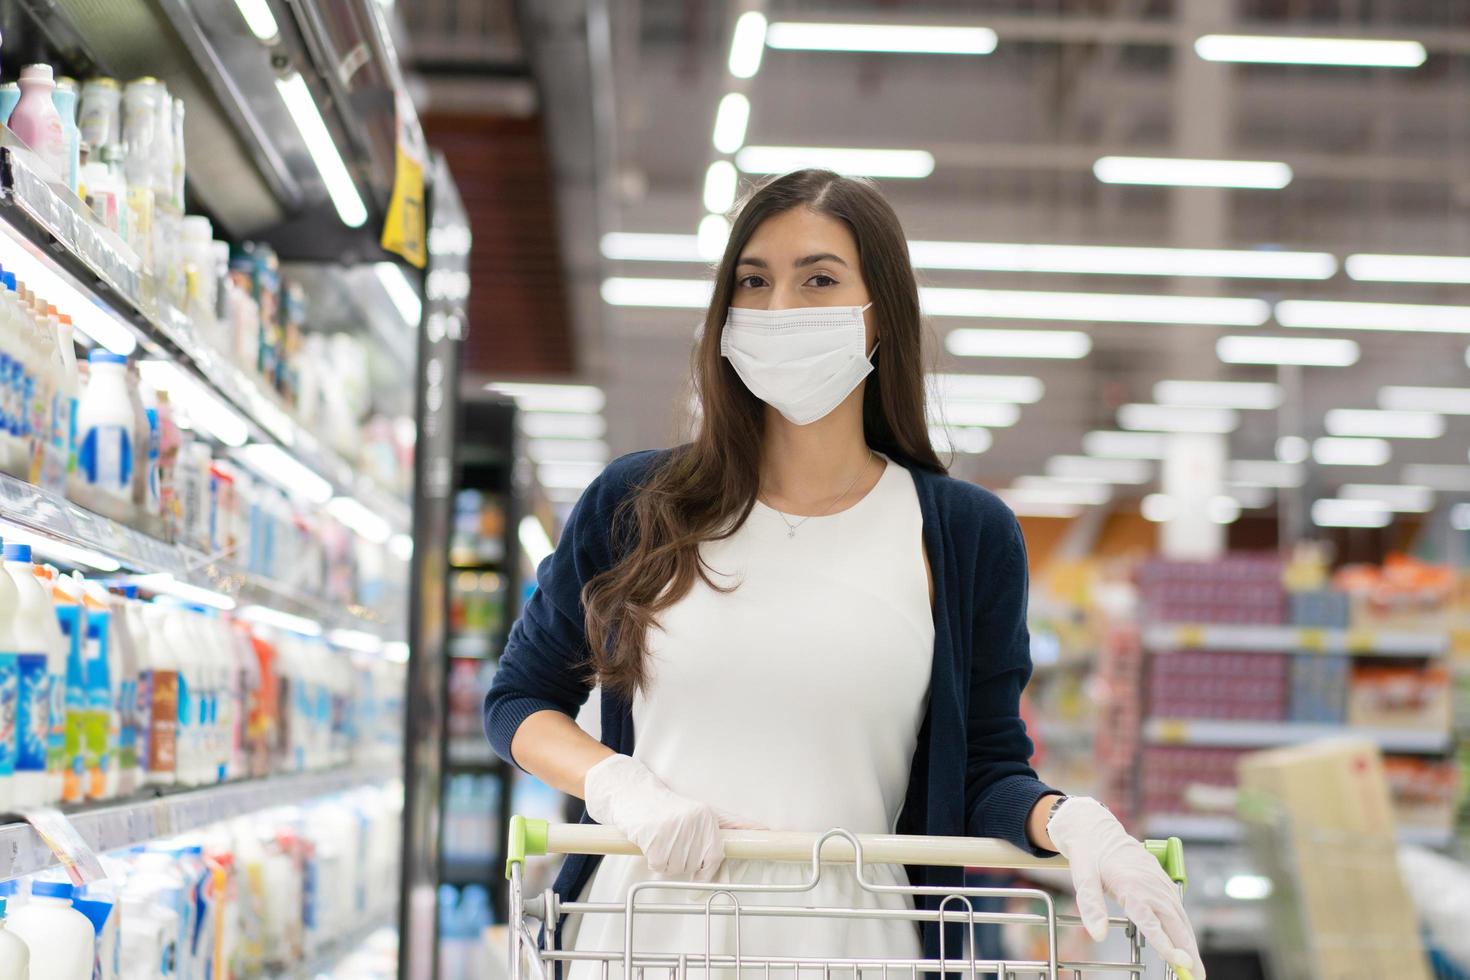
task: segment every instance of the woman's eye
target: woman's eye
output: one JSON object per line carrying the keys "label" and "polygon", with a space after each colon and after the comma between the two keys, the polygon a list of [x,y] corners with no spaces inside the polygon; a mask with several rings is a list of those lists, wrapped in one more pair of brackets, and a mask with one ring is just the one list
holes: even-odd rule
{"label": "woman's eye", "polygon": [[837,284],[836,280],[825,274],[817,274],[808,279],[808,284],[823,287]]}
{"label": "woman's eye", "polygon": [[753,274],[740,278],[736,285],[741,288],[754,288],[764,284],[764,280],[758,275]]}

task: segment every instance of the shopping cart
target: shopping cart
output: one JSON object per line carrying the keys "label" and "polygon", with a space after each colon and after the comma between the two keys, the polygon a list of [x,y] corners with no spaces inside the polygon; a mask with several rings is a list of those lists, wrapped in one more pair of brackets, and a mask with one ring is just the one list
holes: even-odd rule
{"label": "shopping cart", "polygon": [[[1142,936],[1128,919],[1112,918],[1109,927],[1120,927],[1127,939],[1128,959],[1120,962],[1058,960],[1058,929],[1081,929],[1077,916],[1057,914],[1050,892],[1032,887],[925,887],[884,885],[870,880],[865,872],[873,864],[896,864],[1005,869],[1066,869],[1063,858],[1036,858],[1000,840],[853,834],[841,829],[817,833],[723,831],[726,858],[809,864],[811,874],[798,885],[651,882],[633,885],[624,903],[564,902],[549,889],[534,898],[522,894],[522,875],[527,857],[557,854],[637,855],[638,849],[613,829],[595,825],[565,825],[512,817],[506,874],[510,882],[510,975],[514,979],[563,977],[575,963],[577,975],[606,980],[713,980],[717,977],[739,980],[918,980],[922,973],[1006,980],[1057,979],[1109,974],[1145,975]],[[938,922],[962,924],[968,937],[981,924],[1024,926],[1044,931],[1045,959],[979,960],[972,949],[940,949],[940,959],[818,958],[743,954],[740,945],[741,921],[766,916],[857,919],[898,918],[913,922]],[[831,864],[848,865],[859,886],[867,892],[940,897],[934,910],[754,904],[764,895],[812,892],[824,874],[850,873]],[[698,916],[709,938],[714,917],[734,916],[734,947],[715,951],[708,942],[703,953],[657,953],[635,948],[633,939],[640,916]],[[572,951],[557,949],[557,929],[564,916],[613,915],[624,917],[622,950]],[[1144,843],[1182,890],[1186,882],[1181,841],[1174,838]],[[974,899],[1005,899],[1035,907],[1035,911],[978,911]],[[1188,974],[1163,966],[1166,977],[1189,980]],[[668,901],[669,892],[682,893],[687,901]]]}

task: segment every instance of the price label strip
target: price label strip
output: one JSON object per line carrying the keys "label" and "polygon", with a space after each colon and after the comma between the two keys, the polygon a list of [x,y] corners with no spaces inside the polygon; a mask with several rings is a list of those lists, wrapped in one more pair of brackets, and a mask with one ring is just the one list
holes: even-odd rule
{"label": "price label strip", "polygon": [[74,884],[78,886],[104,879],[106,875],[95,853],[64,814],[53,808],[44,807],[19,810],[19,814],[39,835],[65,870]]}

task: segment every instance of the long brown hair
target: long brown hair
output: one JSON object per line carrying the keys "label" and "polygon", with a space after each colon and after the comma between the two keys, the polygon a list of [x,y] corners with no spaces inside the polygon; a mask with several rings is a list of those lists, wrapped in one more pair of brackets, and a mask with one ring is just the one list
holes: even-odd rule
{"label": "long brown hair", "polygon": [[647,682],[646,636],[659,613],[687,594],[697,575],[715,589],[699,556],[699,543],[729,537],[745,522],[758,495],[764,404],[748,390],[720,351],[720,338],[735,283],[734,270],[749,237],[768,218],[800,206],[844,222],[854,236],[881,343],[863,395],[864,432],[868,446],[903,464],[942,473],[946,471],[930,443],[925,414],[923,345],[917,286],[902,228],[896,214],[872,183],[810,168],[773,178],[756,187],[739,209],[715,274],[713,293],[693,357],[693,380],[703,418],[693,441],[674,450],[620,506],[613,520],[615,547],[624,555],[613,567],[589,580],[583,591],[586,632],[593,655],[590,667],[603,687],[630,699]]}

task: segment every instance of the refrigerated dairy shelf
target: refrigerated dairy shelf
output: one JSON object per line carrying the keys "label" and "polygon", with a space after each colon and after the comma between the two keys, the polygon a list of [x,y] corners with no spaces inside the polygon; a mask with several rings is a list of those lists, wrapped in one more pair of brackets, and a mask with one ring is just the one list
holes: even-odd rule
{"label": "refrigerated dairy shelf", "polygon": [[[1188,843],[1238,843],[1244,839],[1244,825],[1235,817],[1226,815],[1175,814],[1158,813],[1150,815],[1145,822],[1144,836],[1153,837],[1177,836]],[[1447,829],[1422,827],[1402,827],[1397,829],[1396,836],[1400,843],[1435,848],[1446,847],[1453,841],[1453,833]]]}
{"label": "refrigerated dairy shelf", "polygon": [[1447,632],[1382,631],[1370,629],[1337,629],[1291,626],[1247,625],[1153,624],[1145,628],[1142,635],[1145,647],[1156,651],[1179,650],[1219,650],[1236,652],[1289,653],[1336,653],[1382,657],[1432,657],[1444,653],[1450,644]]}
{"label": "refrigerated dairy shelf", "polygon": [[[293,805],[360,787],[385,784],[398,776],[378,766],[274,776],[73,808],[66,811],[73,827],[95,853],[121,849],[274,807]],[[37,873],[58,863],[52,851],[27,822],[0,823],[0,881]]]}
{"label": "refrigerated dairy shelf", "polygon": [[168,574],[178,581],[230,596],[242,604],[260,605],[314,621],[326,629],[362,630],[387,639],[398,639],[380,614],[362,607],[345,608],[249,574],[184,546],[171,544],[97,514],[24,481],[0,473],[0,509],[5,521],[28,529],[62,545],[116,561],[122,567],[118,574]]}
{"label": "refrigerated dairy shelf", "polygon": [[1151,744],[1212,747],[1265,748],[1296,744],[1326,738],[1352,736],[1370,739],[1386,752],[1425,754],[1443,753],[1452,746],[1452,736],[1448,731],[1379,728],[1321,723],[1154,718],[1144,724],[1144,739]]}
{"label": "refrigerated dairy shelf", "polygon": [[272,980],[315,980],[348,975],[339,973],[344,964],[367,947],[381,931],[395,929],[397,914],[395,909],[389,914],[372,916],[362,925],[336,941],[326,945],[322,950],[305,958],[300,962],[287,967],[272,974]]}
{"label": "refrigerated dairy shelf", "polygon": [[101,308],[103,312],[139,338],[146,349],[188,367],[198,379],[242,413],[254,426],[257,439],[277,444],[334,485],[336,493],[357,498],[368,509],[386,519],[395,531],[406,533],[411,525],[408,505],[361,472],[324,444],[261,385],[202,341],[187,315],[154,297],[150,281],[127,246],[99,224],[77,203],[58,193],[27,164],[28,150],[0,146],[0,233]]}

